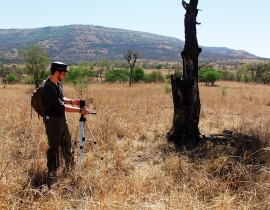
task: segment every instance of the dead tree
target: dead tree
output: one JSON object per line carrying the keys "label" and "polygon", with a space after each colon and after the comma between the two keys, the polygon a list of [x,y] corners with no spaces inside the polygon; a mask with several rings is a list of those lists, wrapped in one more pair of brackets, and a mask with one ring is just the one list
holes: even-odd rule
{"label": "dead tree", "polygon": [[[139,56],[139,52],[136,51],[131,49],[129,49],[125,52],[124,53],[124,59],[127,60],[127,61],[129,65],[130,71],[130,75],[129,86],[131,86],[132,82],[132,75],[133,69],[135,66],[135,64],[140,55]],[[132,60],[133,58],[133,62]]]}
{"label": "dead tree", "polygon": [[196,19],[198,12],[197,6],[198,4],[198,0],[190,0],[190,4],[188,4],[184,1],[182,1],[182,5],[186,11],[184,22],[185,28],[185,43],[184,48],[181,54],[183,61],[183,74],[182,78],[176,77],[175,75],[171,75],[172,92],[174,107],[174,111],[173,124],[171,130],[167,134],[167,138],[169,141],[173,141],[178,144],[192,143],[196,143],[199,139],[200,132],[198,126],[201,106],[200,101],[198,83],[198,59],[199,55],[202,50],[198,45],[196,33],[196,27],[197,23]]}

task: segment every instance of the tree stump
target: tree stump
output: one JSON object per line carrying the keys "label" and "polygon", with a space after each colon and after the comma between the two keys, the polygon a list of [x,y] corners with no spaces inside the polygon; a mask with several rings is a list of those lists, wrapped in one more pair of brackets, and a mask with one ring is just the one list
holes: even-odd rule
{"label": "tree stump", "polygon": [[198,45],[196,34],[196,24],[200,24],[196,22],[198,10],[197,8],[198,0],[190,0],[190,4],[188,4],[184,1],[182,1],[182,5],[186,11],[184,23],[185,23],[185,45],[183,50],[181,54],[183,61],[183,77],[181,78],[171,75],[172,93],[174,106],[174,110],[173,125],[171,129],[167,134],[167,138],[169,141],[173,141],[178,144],[191,143],[195,143],[199,141],[199,136],[200,134],[198,126],[201,106],[200,101],[198,83],[198,60],[199,54],[202,50]]}

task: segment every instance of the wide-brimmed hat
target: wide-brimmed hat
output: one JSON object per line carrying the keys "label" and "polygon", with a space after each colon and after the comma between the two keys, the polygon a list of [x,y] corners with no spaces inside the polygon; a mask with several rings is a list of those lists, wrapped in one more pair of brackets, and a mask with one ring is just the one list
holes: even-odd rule
{"label": "wide-brimmed hat", "polygon": [[52,66],[46,70],[48,71],[55,70],[59,70],[68,72],[67,68],[67,64],[60,62],[54,62],[50,65]]}

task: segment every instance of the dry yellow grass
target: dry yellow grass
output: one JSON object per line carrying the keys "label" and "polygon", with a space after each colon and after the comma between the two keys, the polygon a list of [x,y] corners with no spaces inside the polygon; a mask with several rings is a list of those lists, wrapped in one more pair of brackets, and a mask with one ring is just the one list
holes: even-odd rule
{"label": "dry yellow grass", "polygon": [[[88,104],[97,111],[97,116],[87,116],[87,123],[85,127],[85,136],[87,140],[84,144],[82,166],[82,179],[78,179],[78,165],[69,177],[64,178],[59,169],[59,179],[50,189],[45,185],[47,140],[42,120],[38,118],[35,112],[31,119],[30,97],[34,87],[24,85],[8,85],[0,90],[1,109],[0,120],[1,131],[0,148],[0,209],[130,209],[134,210],[149,209],[261,209],[270,209],[269,153],[267,149],[262,149],[255,154],[246,154],[237,159],[233,159],[223,147],[218,148],[211,142],[207,142],[200,147],[193,151],[183,150],[177,150],[173,144],[166,141],[165,136],[172,126],[173,106],[171,94],[167,94],[163,84],[134,84],[131,88],[126,85],[92,84],[84,96]],[[202,134],[221,133],[225,128],[248,135],[255,136],[268,143],[270,134],[269,129],[270,106],[268,106],[270,91],[269,86],[245,84],[218,82],[216,87],[200,86],[200,94],[202,107],[199,127]],[[79,140],[79,115],[68,113],[67,115],[74,142]],[[76,92],[69,86],[65,84],[64,89],[66,97],[76,97]],[[89,126],[98,144],[92,144]],[[79,146],[74,145],[76,161],[79,154]],[[222,95],[222,89],[224,85],[228,86],[227,95]],[[255,158],[257,163],[250,163],[251,157]],[[227,145],[228,150],[233,149]]]}

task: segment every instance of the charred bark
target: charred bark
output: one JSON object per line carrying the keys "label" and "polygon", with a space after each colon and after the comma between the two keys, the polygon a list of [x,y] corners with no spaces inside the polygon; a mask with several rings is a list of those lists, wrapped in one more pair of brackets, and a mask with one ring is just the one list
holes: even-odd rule
{"label": "charred bark", "polygon": [[198,59],[199,55],[202,50],[198,45],[196,33],[196,23],[197,25],[196,19],[198,12],[197,5],[199,0],[190,0],[190,4],[188,4],[184,1],[182,1],[182,5],[186,11],[184,23],[185,25],[185,45],[183,50],[181,54],[183,61],[183,75],[182,79],[171,74],[172,93],[174,106],[174,110],[173,125],[171,129],[167,134],[167,138],[169,141],[173,141],[178,144],[192,143],[196,143],[199,139],[200,132],[198,126],[201,106],[200,101],[198,83]]}

